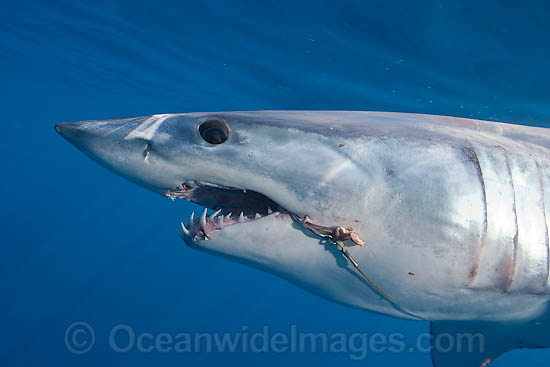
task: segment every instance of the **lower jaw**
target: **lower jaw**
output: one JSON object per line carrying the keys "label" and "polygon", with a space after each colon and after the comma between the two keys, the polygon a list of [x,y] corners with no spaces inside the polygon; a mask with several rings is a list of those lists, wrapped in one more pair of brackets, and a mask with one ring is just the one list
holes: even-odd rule
{"label": "lower jaw", "polygon": [[259,219],[271,216],[290,216],[289,212],[269,211],[263,215],[257,213],[252,217],[247,216],[242,212],[237,216],[233,216],[233,212],[225,213],[220,209],[208,215],[207,210],[206,207],[199,218],[195,218],[193,211],[189,219],[181,222],[181,235],[184,240],[191,240],[196,242],[209,240],[209,235],[215,231],[221,231],[230,226],[253,221]]}

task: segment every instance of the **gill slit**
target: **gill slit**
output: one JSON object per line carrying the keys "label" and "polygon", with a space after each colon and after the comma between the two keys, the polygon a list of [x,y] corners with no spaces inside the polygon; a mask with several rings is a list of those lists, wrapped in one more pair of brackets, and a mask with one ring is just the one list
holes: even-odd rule
{"label": "gill slit", "polygon": [[479,272],[479,267],[485,247],[488,230],[488,216],[487,193],[483,173],[479,159],[470,141],[468,140],[469,147],[464,147],[463,150],[466,155],[474,166],[482,189],[483,215],[483,227],[479,244],[475,252],[468,278],[468,285],[474,284]]}
{"label": "gill slit", "polygon": [[546,249],[547,253],[546,256],[547,264],[545,281],[543,287],[544,290],[548,287],[548,283],[550,276],[550,243],[548,223],[548,219],[546,216],[545,192],[543,179],[540,165],[536,162],[535,162],[537,169],[541,191],[542,211],[544,219],[545,227],[545,231],[546,239],[545,237],[546,245]]}
{"label": "gill slit", "polygon": [[513,248],[512,266],[510,267],[510,271],[508,275],[508,281],[503,290],[504,292],[508,292],[514,280],[516,273],[517,261],[519,248],[519,230],[517,210],[516,199],[517,201],[515,188],[512,171],[508,155],[505,149],[505,160],[510,180],[510,183],[513,195],[513,208],[515,224],[514,249]]}

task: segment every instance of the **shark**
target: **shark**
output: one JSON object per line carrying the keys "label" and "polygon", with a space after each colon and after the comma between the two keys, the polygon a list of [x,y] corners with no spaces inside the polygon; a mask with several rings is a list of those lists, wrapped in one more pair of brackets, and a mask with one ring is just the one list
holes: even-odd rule
{"label": "shark", "polygon": [[[399,318],[430,321],[431,356],[434,366],[486,366],[504,352],[518,348],[545,348],[550,346],[549,230],[550,226],[550,129],[453,117],[389,112],[349,111],[246,111],[166,114],[132,118],[60,123],[55,126],[56,131],[89,157],[115,173],[166,198],[187,200],[204,206],[204,211],[181,222],[180,234],[188,247],[267,271],[321,297],[348,306]],[[478,348],[441,348],[440,337],[455,338],[466,335],[480,335]]]}

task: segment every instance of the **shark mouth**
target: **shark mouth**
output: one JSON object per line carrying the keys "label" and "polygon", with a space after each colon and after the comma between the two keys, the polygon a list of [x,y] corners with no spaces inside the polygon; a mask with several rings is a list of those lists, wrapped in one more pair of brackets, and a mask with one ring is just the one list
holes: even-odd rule
{"label": "shark mouth", "polygon": [[[293,220],[320,237],[343,241],[349,240],[356,245],[363,246],[364,242],[351,227],[335,226],[324,226],[313,223],[307,215],[300,216],[287,210],[277,203],[264,195],[254,191],[234,188],[206,182],[188,181],[182,183],[175,188],[164,193],[164,195],[172,199],[185,199],[206,207],[200,217],[196,219],[193,211],[188,221],[181,221],[182,237],[185,241],[191,240],[195,242],[209,239],[209,234],[217,230],[222,230],[228,226],[251,221],[267,216],[290,216]],[[207,215],[207,208],[215,210],[212,214]]]}
{"label": "shark mouth", "polygon": [[[184,199],[198,204],[205,207],[200,217],[196,219],[193,211],[188,221],[181,221],[182,236],[184,240],[192,240],[196,242],[209,239],[209,234],[217,230],[222,230],[228,226],[240,223],[249,222],[267,216],[288,216],[292,213],[264,195],[251,190],[245,190],[206,182],[186,181],[171,190],[164,192],[165,196],[172,199]],[[207,216],[207,208],[215,211]]]}

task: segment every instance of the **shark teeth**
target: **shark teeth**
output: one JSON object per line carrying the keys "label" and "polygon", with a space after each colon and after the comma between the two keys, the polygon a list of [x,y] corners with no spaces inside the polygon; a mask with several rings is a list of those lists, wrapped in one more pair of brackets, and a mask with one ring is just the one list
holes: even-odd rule
{"label": "shark teeth", "polygon": [[207,208],[205,208],[200,218],[200,226],[204,228],[207,224],[206,217],[207,212]]}
{"label": "shark teeth", "polygon": [[183,222],[181,222],[181,226],[182,230],[185,235],[190,236],[190,232],[185,226]]}
{"label": "shark teeth", "polygon": [[[256,219],[262,218],[262,214],[257,213],[253,216],[249,217],[241,211],[238,217],[234,219],[231,212],[225,215],[221,213],[223,209],[219,209],[208,215],[207,212],[207,208],[205,208],[197,221],[195,218],[195,213],[191,212],[189,219],[189,224],[183,221],[180,223],[182,232],[182,238],[190,238],[196,241],[210,239],[209,234],[216,230],[221,230],[230,225],[252,221]],[[281,214],[278,210],[274,212],[269,206],[267,209],[267,215],[273,215],[278,216]]]}
{"label": "shark teeth", "polygon": [[217,210],[208,217],[210,219],[208,220],[213,220],[221,211],[221,209],[219,209]]}

